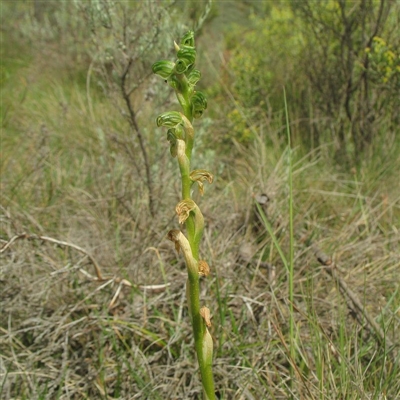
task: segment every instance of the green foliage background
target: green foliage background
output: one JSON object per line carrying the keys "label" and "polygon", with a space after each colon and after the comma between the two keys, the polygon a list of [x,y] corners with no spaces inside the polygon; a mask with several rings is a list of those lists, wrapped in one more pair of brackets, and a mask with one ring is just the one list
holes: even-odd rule
{"label": "green foliage background", "polygon": [[268,4],[264,13],[258,13],[251,17],[250,26],[244,33],[238,28],[237,35],[232,35],[232,54],[230,65],[235,76],[234,91],[251,117],[259,112],[274,112],[281,107],[282,87],[286,90],[295,125],[291,128],[295,138],[309,149],[317,147],[322,143],[333,141],[338,157],[343,161],[348,157],[360,161],[359,154],[372,142],[379,142],[381,138],[398,130],[399,121],[397,111],[399,107],[398,76],[400,59],[398,27],[399,4],[395,3],[331,1],[325,2],[277,2]]}

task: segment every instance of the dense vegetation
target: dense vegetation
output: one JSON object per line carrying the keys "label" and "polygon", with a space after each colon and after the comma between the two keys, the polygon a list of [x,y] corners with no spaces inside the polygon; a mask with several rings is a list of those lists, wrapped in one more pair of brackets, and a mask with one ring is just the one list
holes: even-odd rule
{"label": "dense vegetation", "polygon": [[[155,127],[155,118],[162,110],[180,109],[169,87],[156,80],[150,69],[155,60],[171,58],[171,44],[190,28],[196,30],[201,89],[207,93],[208,108],[203,118],[195,123],[196,141],[193,163],[214,173],[215,181],[204,198],[194,193],[207,221],[201,248],[211,267],[211,275],[200,288],[212,315],[215,385],[220,399],[396,399],[400,392],[399,340],[400,324],[400,189],[398,179],[400,168],[400,62],[399,3],[392,1],[353,0],[262,2],[196,2],[123,2],[106,0],[56,2],[2,1],[1,67],[0,320],[0,398],[11,399],[201,399],[201,391],[185,303],[186,268],[165,235],[178,224],[172,211],[181,197],[176,164],[171,160],[168,139]],[[293,250],[293,275],[286,265]],[[289,303],[290,281],[294,282],[293,302]]]}

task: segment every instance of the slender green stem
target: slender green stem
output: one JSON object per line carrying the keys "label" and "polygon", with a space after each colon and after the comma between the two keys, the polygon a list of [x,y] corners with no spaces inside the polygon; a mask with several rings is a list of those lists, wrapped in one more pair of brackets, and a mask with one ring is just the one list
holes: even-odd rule
{"label": "slender green stem", "polygon": [[[295,363],[296,356],[295,341],[294,312],[294,226],[293,203],[293,177],[292,168],[293,170],[292,159],[291,132],[290,131],[286,93],[284,89],[285,112],[288,143],[289,165],[288,177],[289,183],[289,227],[290,243],[289,266],[289,297],[290,317],[289,321],[290,337],[290,355],[293,363]],[[291,363],[291,382],[293,382],[294,376],[294,370]]]}

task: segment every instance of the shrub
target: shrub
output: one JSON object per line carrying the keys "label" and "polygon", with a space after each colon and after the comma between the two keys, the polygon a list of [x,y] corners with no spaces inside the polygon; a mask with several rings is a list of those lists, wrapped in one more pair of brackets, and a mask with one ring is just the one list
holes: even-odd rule
{"label": "shrub", "polygon": [[235,75],[235,93],[242,104],[251,111],[250,116],[257,115],[257,110],[276,111],[281,108],[282,86],[285,86],[295,125],[292,129],[292,134],[308,148],[318,147],[323,142],[334,142],[337,156],[341,159],[351,156],[356,160],[384,133],[396,130],[398,99],[398,60],[395,49],[400,37],[395,33],[397,21],[394,16],[399,9],[399,5],[393,2],[349,1],[312,2],[308,1],[272,4],[264,16],[254,16],[252,30],[237,32],[236,41],[230,65]]}

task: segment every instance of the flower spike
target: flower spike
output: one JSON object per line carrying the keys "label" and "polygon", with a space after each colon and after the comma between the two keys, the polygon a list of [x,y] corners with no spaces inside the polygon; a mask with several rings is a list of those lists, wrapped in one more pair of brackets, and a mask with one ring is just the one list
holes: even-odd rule
{"label": "flower spike", "polygon": [[162,60],[153,65],[153,72],[165,80],[174,90],[182,112],[172,111],[161,114],[157,119],[157,125],[167,127],[167,139],[170,145],[170,154],[177,160],[181,177],[182,199],[176,206],[179,224],[185,223],[187,238],[180,230],[174,229],[169,232],[167,237],[174,243],[177,252],[183,254],[188,274],[186,287],[187,303],[194,333],[195,345],[203,387],[204,400],[216,400],[212,372],[213,340],[208,330],[211,325],[211,317],[209,308],[200,306],[200,278],[209,276],[210,270],[209,264],[199,257],[199,249],[204,229],[204,219],[200,209],[191,197],[191,189],[194,182],[198,184],[200,195],[204,194],[204,181],[212,183],[214,175],[203,169],[191,170],[192,151],[195,139],[194,129],[192,124],[194,118],[200,118],[207,108],[207,100],[203,93],[195,90],[195,86],[201,77],[201,73],[195,68],[196,54],[194,32],[188,31],[178,44],[174,42],[176,54],[176,62]]}

